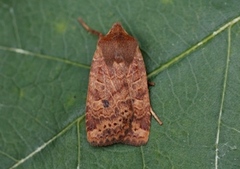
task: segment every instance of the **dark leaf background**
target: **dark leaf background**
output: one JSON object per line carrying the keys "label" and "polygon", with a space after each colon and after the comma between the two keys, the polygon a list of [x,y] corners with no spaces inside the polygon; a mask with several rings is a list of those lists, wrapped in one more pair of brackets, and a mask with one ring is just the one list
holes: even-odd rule
{"label": "dark leaf background", "polygon": [[[158,168],[191,169],[216,168],[214,169],[240,168],[240,103],[240,21],[240,0],[218,0],[214,1],[202,0],[197,1],[183,0],[142,0],[136,1],[120,0],[101,0],[97,1],[77,0],[60,1],[56,0],[41,1],[37,0],[0,0],[0,168],[34,169],[75,168],[90,169],[97,168],[101,169],[109,168],[154,169]],[[152,118],[150,137],[147,145],[139,147],[118,144],[107,147],[91,147],[86,140],[85,121],[85,103],[87,91],[89,69],[94,51],[96,47],[97,37],[86,32],[76,20],[80,15],[89,26],[106,34],[114,22],[120,21],[127,32],[135,37],[138,41],[143,54],[149,79],[156,84],[150,88],[150,95],[152,107],[164,123],[162,127]]]}

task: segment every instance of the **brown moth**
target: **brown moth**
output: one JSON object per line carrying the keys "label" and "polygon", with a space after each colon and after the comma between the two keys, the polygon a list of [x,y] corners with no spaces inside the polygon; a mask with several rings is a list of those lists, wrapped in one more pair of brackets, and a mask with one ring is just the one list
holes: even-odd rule
{"label": "brown moth", "polygon": [[150,127],[150,121],[151,113],[160,124],[162,124],[151,108],[149,97],[147,77],[143,58],[136,39],[128,34],[123,28],[120,23],[115,23],[110,30],[105,36],[101,33],[90,28],[84,23],[82,19],[78,20],[86,30],[99,36],[96,50],[94,54],[90,72],[86,108],[86,121],[87,139],[90,144],[94,146],[105,146],[117,143],[122,143],[136,146],[140,146],[146,144],[148,140]]}

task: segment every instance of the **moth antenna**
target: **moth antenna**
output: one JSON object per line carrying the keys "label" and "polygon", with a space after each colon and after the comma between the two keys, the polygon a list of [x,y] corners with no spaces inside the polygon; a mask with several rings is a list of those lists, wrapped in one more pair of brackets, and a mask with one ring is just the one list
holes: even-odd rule
{"label": "moth antenna", "polygon": [[162,122],[152,109],[151,107],[150,111],[153,116],[157,122],[161,125],[164,124]]}
{"label": "moth antenna", "polygon": [[83,18],[78,18],[78,21],[86,30],[92,34],[97,35],[99,37],[103,36],[103,34],[102,33],[91,28],[81,19]]}

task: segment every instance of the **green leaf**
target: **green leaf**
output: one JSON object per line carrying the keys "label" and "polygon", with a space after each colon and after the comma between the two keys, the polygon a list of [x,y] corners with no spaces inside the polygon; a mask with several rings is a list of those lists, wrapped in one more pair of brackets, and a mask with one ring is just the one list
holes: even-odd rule
{"label": "green leaf", "polygon": [[[30,0],[0,0],[0,153],[0,168],[16,168],[20,169],[45,168],[81,168],[85,169],[100,168],[129,168],[133,169],[176,168],[182,169],[203,168],[223,169],[228,168],[240,168],[240,126],[239,122],[240,116],[240,56],[240,26],[239,1],[230,0],[206,1],[175,1],[171,0],[147,1],[102,1],[64,1],[50,0],[46,1]],[[89,68],[98,38],[86,32],[76,20],[80,15],[91,28],[107,33],[113,23],[120,21],[125,29],[138,40],[143,54],[148,74],[149,80],[155,82],[155,86],[150,88],[150,96],[153,109],[163,122],[164,126],[159,126],[156,121],[152,118],[150,137],[147,145],[139,147],[118,144],[106,147],[91,147],[86,140],[85,121],[85,103],[87,91]]]}

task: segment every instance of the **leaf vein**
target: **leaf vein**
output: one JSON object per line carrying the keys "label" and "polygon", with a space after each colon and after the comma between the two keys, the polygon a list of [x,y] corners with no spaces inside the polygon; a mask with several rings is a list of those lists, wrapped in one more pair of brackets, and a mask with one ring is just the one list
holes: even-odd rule
{"label": "leaf vein", "polygon": [[221,102],[220,106],[219,115],[217,123],[217,131],[215,145],[216,146],[215,153],[215,169],[218,169],[218,162],[219,158],[218,153],[219,155],[219,140],[220,136],[221,124],[223,109],[224,104],[227,85],[228,73],[229,69],[230,57],[231,39],[231,26],[233,25],[230,25],[229,29],[228,27],[228,46],[226,62],[226,66],[224,76],[223,90],[222,91]]}
{"label": "leaf vein", "polygon": [[90,66],[79,63],[78,63],[65,59],[58,58],[54,56],[47,55],[36,53],[29,51],[18,48],[14,48],[10,47],[0,46],[0,50],[9,51],[9,52],[13,52],[24,55],[28,55],[36,57],[43,59],[51,60],[64,63],[67,64],[68,64],[79,67],[87,69],[90,69]]}
{"label": "leaf vein", "polygon": [[178,55],[161,66],[160,66],[153,71],[148,74],[148,78],[150,78],[157,75],[166,69],[175,64],[186,57],[191,53],[208,42],[223,31],[229,27],[230,27],[236,23],[240,21],[240,16],[238,16],[224,25],[222,26],[218,29],[209,35],[207,36],[199,42],[192,46],[182,53]]}
{"label": "leaf vein", "polygon": [[12,169],[13,169],[17,167],[26,161],[31,158],[39,152],[41,151],[47,146],[55,140],[62,135],[71,128],[74,124],[80,122],[78,121],[82,121],[82,120],[85,116],[85,114],[81,116],[68,125],[64,128],[56,135],[49,140],[45,143],[43,144],[27,156],[24,158],[23,158],[16,163],[11,167],[9,168]]}

